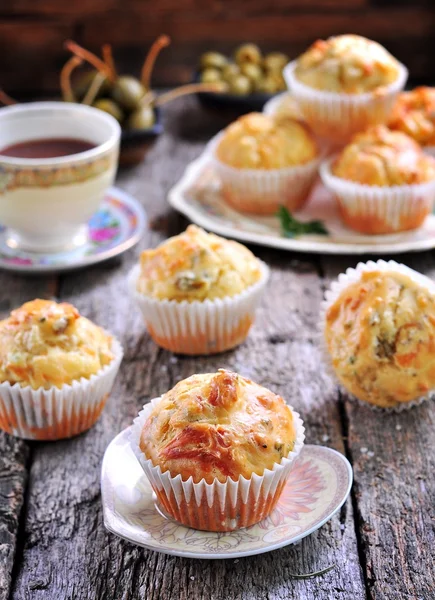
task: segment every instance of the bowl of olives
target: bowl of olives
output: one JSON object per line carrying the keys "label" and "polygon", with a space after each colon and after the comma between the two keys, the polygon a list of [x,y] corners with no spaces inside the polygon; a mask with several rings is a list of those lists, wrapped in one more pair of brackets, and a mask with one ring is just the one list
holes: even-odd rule
{"label": "bowl of olives", "polygon": [[231,58],[219,52],[210,51],[205,53],[201,56],[194,80],[205,84],[216,83],[222,85],[220,94],[207,94],[197,93],[203,105],[214,108],[233,108],[240,112],[261,111],[265,103],[275,95],[287,89],[282,73],[283,69],[290,60],[286,54],[279,52],[273,52],[263,55],[260,49],[257,45],[249,43],[238,47]]}
{"label": "bowl of olives", "polygon": [[[145,59],[139,78],[129,74],[119,74],[115,66],[110,44],[102,46],[102,58],[71,41],[67,41],[65,46],[73,54],[63,68],[61,74],[61,87],[63,100],[73,102],[78,102],[92,106],[110,114],[120,123],[122,129],[120,153],[120,164],[136,164],[141,161],[156,139],[163,131],[160,107],[170,101],[180,96],[200,91],[204,93],[210,91],[217,93],[223,86],[219,83],[199,83],[182,86],[159,96],[151,89],[151,76],[155,61],[161,49],[170,44],[168,36],[162,35],[154,42]],[[87,64],[86,70],[77,71],[83,63]]]}

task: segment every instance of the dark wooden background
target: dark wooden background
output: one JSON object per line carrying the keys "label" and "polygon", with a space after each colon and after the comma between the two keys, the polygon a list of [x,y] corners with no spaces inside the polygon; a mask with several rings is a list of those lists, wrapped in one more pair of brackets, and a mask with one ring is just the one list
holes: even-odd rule
{"label": "dark wooden background", "polygon": [[358,33],[379,41],[409,67],[413,83],[435,83],[435,4],[433,0],[0,0],[0,87],[21,99],[38,95],[52,95],[58,91],[58,73],[68,54],[63,49],[64,39],[71,38],[93,50],[98,50],[102,43],[109,42],[114,45],[119,66],[129,65],[138,72],[145,53],[151,42],[161,33],[169,34],[174,42],[162,55],[155,73],[155,85],[168,85],[189,81],[198,55],[209,48],[230,52],[241,40],[258,42],[264,50],[281,49],[294,57],[316,38],[343,33]]}

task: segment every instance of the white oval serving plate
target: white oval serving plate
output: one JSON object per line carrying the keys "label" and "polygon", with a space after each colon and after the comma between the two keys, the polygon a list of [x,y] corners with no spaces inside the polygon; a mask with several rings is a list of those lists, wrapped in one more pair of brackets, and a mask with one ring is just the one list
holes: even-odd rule
{"label": "white oval serving plate", "polygon": [[369,236],[360,234],[345,227],[340,218],[336,202],[320,181],[314,186],[307,204],[293,216],[302,221],[321,220],[328,231],[328,235],[305,235],[289,238],[282,235],[278,218],[274,216],[266,217],[258,217],[240,213],[231,208],[222,197],[219,179],[214,171],[210,158],[210,143],[201,156],[187,167],[181,179],[170,191],[168,197],[170,205],[201,227],[218,234],[244,242],[299,252],[335,254],[380,254],[384,255],[427,250],[435,247],[435,215],[429,215],[424,223],[418,230],[388,235]]}
{"label": "white oval serving plate", "polygon": [[151,486],[130,447],[129,428],[119,434],[107,448],[103,460],[101,482],[104,522],[107,529],[125,540],[155,551],[177,556],[207,559],[217,559],[234,558],[264,553],[296,542],[318,529],[338,511],[348,497],[352,483],[352,468],[346,458],[334,450],[320,446],[305,446],[291,473],[277,506],[268,518],[258,524],[246,529],[221,533],[193,530],[163,516],[156,507]]}

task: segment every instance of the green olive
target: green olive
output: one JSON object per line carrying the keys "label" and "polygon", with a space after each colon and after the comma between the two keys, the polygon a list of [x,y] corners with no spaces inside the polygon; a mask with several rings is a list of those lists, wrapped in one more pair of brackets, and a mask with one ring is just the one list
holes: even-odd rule
{"label": "green olive", "polygon": [[127,126],[129,129],[142,130],[148,129],[152,127],[155,123],[155,115],[152,107],[148,106],[143,106],[145,107],[140,107],[131,113],[127,121]]}
{"label": "green olive", "polygon": [[263,73],[261,68],[259,65],[251,63],[243,63],[240,67],[242,74],[246,76],[252,83],[254,85],[262,79]]}
{"label": "green olive", "polygon": [[273,52],[266,55],[263,60],[263,67],[269,72],[281,72],[282,70],[289,61],[289,59],[287,55],[283,53],[277,52]]}
{"label": "green olive", "polygon": [[113,85],[112,93],[111,94],[113,99],[123,108],[128,111],[131,111],[138,107],[140,102],[146,91],[144,87],[139,80],[132,76],[126,76],[128,75],[118,77]]}
{"label": "green olive", "polygon": [[96,100],[93,104],[94,107],[99,109],[109,114],[115,118],[118,122],[122,122],[124,117],[123,111],[121,109],[112,99],[103,98]]}
{"label": "green olive", "polygon": [[228,60],[223,54],[216,52],[207,52],[202,55],[200,61],[200,66],[201,70],[211,68],[222,69],[227,64]]}
{"label": "green olive", "polygon": [[235,77],[229,81],[229,86],[231,94],[240,95],[248,95],[251,91],[251,82],[246,76],[241,74]]}
{"label": "green olive", "polygon": [[[75,95],[79,100],[83,99],[98,73],[96,70],[87,71],[82,73],[75,78],[72,87],[73,91]],[[108,93],[110,88],[110,83],[106,77],[98,91],[97,97],[100,97]]]}
{"label": "green olive", "polygon": [[262,59],[261,51],[257,45],[253,44],[245,44],[238,47],[234,53],[235,61],[240,65],[243,63],[247,63],[260,64]]}
{"label": "green olive", "polygon": [[222,70],[222,77],[225,81],[229,81],[236,76],[240,74],[240,70],[239,66],[234,63],[228,63]]}
{"label": "green olive", "polygon": [[286,85],[284,80],[281,74],[275,73],[270,73],[260,81],[256,89],[256,91],[264,93],[273,94],[286,89]]}
{"label": "green olive", "polygon": [[215,68],[209,67],[204,70],[201,74],[200,79],[202,83],[212,83],[216,82],[221,81],[221,74],[219,70]]}

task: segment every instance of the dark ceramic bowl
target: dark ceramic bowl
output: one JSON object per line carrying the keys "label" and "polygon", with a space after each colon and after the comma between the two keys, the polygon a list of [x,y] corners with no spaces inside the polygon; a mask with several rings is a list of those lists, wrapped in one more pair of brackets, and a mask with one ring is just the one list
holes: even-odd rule
{"label": "dark ceramic bowl", "polygon": [[160,134],[163,133],[163,128],[161,111],[157,108],[154,109],[155,115],[155,124],[151,128],[143,130],[133,130],[123,129],[121,136],[120,156],[119,161],[120,165],[134,165],[141,162]]}
{"label": "dark ceramic bowl", "polygon": [[[240,115],[252,112],[261,112],[266,102],[281,92],[275,94],[259,93],[253,93],[245,95],[239,95],[228,93],[220,93],[209,92],[205,93],[197,93],[197,96],[202,106],[210,109],[231,111]],[[199,72],[195,72],[193,82],[197,84],[200,80],[200,76]]]}

